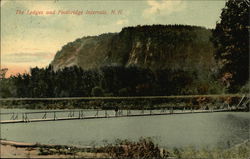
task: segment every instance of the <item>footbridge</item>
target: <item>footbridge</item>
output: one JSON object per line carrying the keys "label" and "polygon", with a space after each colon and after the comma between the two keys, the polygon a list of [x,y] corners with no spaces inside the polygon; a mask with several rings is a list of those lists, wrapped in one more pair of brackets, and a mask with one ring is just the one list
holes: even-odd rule
{"label": "footbridge", "polygon": [[18,110],[18,112],[13,111],[11,112],[6,112],[0,111],[0,124],[22,123],[54,121],[71,120],[78,120],[97,119],[129,117],[155,116],[164,115],[179,115],[183,114],[206,113],[226,112],[233,111],[241,111],[246,109],[247,105],[249,105],[249,98],[244,95],[239,101],[237,105],[231,106],[227,103],[223,103],[220,107],[203,107],[198,109],[190,106],[176,107],[174,106],[155,109],[143,109],[139,110],[125,109],[118,109],[114,110],[110,109],[109,110],[95,109],[78,109],[56,110],[50,110],[42,111],[44,110],[37,111],[25,109]]}
{"label": "footbridge", "polygon": [[197,110],[187,109],[183,108],[183,110],[177,110],[170,108],[172,109],[150,110],[118,110],[120,111],[116,112],[113,110],[74,110],[52,111],[47,111],[25,112],[16,112],[18,113],[13,112],[9,113],[0,113],[1,117],[0,124],[21,123],[39,122],[52,121],[73,120],[79,120],[96,119],[109,118],[130,117],[150,116],[169,115],[185,114],[204,113],[208,113],[223,112],[234,111],[237,109],[226,109],[228,108],[221,109],[201,110]]}

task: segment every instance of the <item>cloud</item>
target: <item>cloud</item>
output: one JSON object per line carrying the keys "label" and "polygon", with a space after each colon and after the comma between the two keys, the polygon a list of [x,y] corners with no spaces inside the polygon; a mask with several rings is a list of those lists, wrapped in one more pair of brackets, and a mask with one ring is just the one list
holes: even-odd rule
{"label": "cloud", "polygon": [[148,0],[147,3],[149,6],[149,8],[145,9],[143,12],[143,16],[146,18],[151,18],[152,16],[161,15],[166,15],[183,10],[185,7],[185,2],[181,0]]}
{"label": "cloud", "polygon": [[46,11],[47,10],[51,10],[58,9],[58,4],[60,4],[55,1],[40,1],[33,0],[29,1],[21,1],[23,2],[19,1],[27,7],[27,9],[34,10],[42,10]]}
{"label": "cloud", "polygon": [[128,19],[121,19],[117,21],[116,24],[119,25],[124,25],[128,24]]}
{"label": "cloud", "polygon": [[6,54],[2,56],[2,61],[5,63],[47,63],[47,61],[52,60],[53,56],[53,54],[52,53],[44,52],[36,52],[34,53],[16,53]]}

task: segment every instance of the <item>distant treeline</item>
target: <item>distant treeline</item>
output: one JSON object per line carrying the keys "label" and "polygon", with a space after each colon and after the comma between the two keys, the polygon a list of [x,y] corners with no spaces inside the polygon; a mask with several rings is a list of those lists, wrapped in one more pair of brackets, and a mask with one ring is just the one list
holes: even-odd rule
{"label": "distant treeline", "polygon": [[200,80],[195,72],[186,72],[182,70],[167,70],[169,69],[152,71],[149,69],[141,68],[134,66],[127,67],[121,66],[106,66],[93,70],[84,70],[78,67],[67,67],[61,70],[53,71],[52,65],[46,68],[31,68],[30,74],[21,74],[4,79],[1,80],[1,97],[61,97],[106,96],[154,96],[163,95],[161,96],[169,95],[202,94],[215,94],[223,92],[223,87],[211,77],[205,80]]}

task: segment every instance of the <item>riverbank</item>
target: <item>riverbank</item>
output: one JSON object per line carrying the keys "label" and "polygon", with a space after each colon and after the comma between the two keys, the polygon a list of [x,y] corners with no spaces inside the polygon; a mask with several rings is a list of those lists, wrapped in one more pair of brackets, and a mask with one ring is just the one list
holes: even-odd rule
{"label": "riverbank", "polygon": [[0,148],[1,152],[0,158],[107,158],[108,154],[99,152],[95,152],[99,149],[98,148],[90,147],[78,147],[62,145],[51,145],[45,144],[17,142],[13,141],[5,140],[0,140],[1,146]]}
{"label": "riverbank", "polygon": [[91,147],[89,146],[81,147],[62,145],[40,144],[36,143],[36,144],[20,142],[11,141],[5,140],[1,140],[1,158],[166,158],[168,153],[168,152],[163,149],[161,149],[156,145],[152,141],[150,138],[142,138],[137,142],[133,142],[126,140],[117,140],[116,145],[108,144],[102,147]]}
{"label": "riverbank", "polygon": [[170,109],[174,107],[176,109],[183,109],[185,106],[185,109],[213,109],[226,108],[243,104],[245,104],[246,111],[249,111],[249,105],[247,101],[244,100],[248,99],[242,94],[228,94],[224,95],[196,95],[174,96],[152,96],[118,97],[80,97],[58,98],[0,98],[0,108],[9,109],[15,108],[36,109],[93,109],[112,110],[117,107],[121,109],[139,110],[138,109],[144,110],[148,109],[152,110],[157,109]]}
{"label": "riverbank", "polygon": [[245,159],[250,157],[250,142],[248,139],[242,143],[228,149],[205,149],[197,150],[193,147],[179,148],[180,149],[175,148],[170,150],[163,149],[154,144],[150,139],[146,138],[142,138],[137,142],[125,140],[118,140],[116,144],[113,145],[109,144],[103,147],[78,147],[62,145],[49,145],[34,143],[36,144],[31,143],[17,142],[14,141],[0,140],[1,144],[1,158],[152,158],[185,159],[193,158],[214,159]]}

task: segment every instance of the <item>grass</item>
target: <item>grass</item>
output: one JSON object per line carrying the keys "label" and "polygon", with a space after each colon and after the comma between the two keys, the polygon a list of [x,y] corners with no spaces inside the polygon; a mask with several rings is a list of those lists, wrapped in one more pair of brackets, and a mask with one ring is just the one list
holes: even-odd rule
{"label": "grass", "polygon": [[79,153],[86,152],[96,152],[96,148],[93,147],[89,148],[81,148],[72,146],[60,145],[42,145],[38,144],[37,147],[39,147],[39,155],[65,155],[74,156],[78,156],[81,154]]}
{"label": "grass", "polygon": [[243,95],[237,94],[229,94],[227,95],[200,95],[178,96],[160,96],[138,97],[88,97],[66,98],[18,98],[0,99],[0,108],[15,108],[38,109],[98,109],[106,109],[104,110],[113,109],[117,106],[121,109],[157,109],[173,107],[182,109],[184,106],[189,108],[198,109],[202,107],[217,107],[227,103],[231,105],[237,105]]}
{"label": "grass", "polygon": [[127,140],[117,140],[115,145],[109,144],[102,148],[103,151],[107,153],[108,153],[111,158],[154,158],[164,158],[168,157],[166,151],[159,148],[158,145],[154,144],[152,140],[149,138],[142,138],[138,140],[140,141],[135,142]]}
{"label": "grass", "polygon": [[45,100],[45,101],[48,100],[106,100],[104,99],[108,100],[113,99],[111,100],[132,99],[165,99],[182,98],[193,98],[202,97],[206,97],[210,98],[210,97],[214,98],[223,97],[241,97],[244,95],[242,94],[212,94],[210,95],[184,95],[166,96],[137,96],[119,97],[71,97],[53,98],[1,98],[0,101],[7,101],[12,100],[10,101],[16,100],[14,101],[38,100],[38,101]]}
{"label": "grass", "polygon": [[250,144],[249,140],[239,145],[233,147],[229,149],[215,148],[211,149],[207,148],[203,148],[198,150],[191,146],[190,147],[182,148],[179,149],[175,148],[169,151],[172,157],[182,159],[248,159],[250,156]]}
{"label": "grass", "polygon": [[157,145],[151,138],[141,138],[137,141],[123,140],[117,140],[113,143],[105,142],[104,146],[100,147],[93,146],[89,147],[79,147],[63,145],[42,145],[38,143],[31,146],[29,145],[25,147],[25,145],[19,146],[21,145],[12,146],[26,148],[27,151],[35,150],[39,151],[38,155],[42,157],[44,156],[53,155],[65,157],[70,158],[82,158],[87,156],[91,158],[116,158],[120,159],[125,158],[134,158],[138,159],[141,158],[146,159],[150,158],[169,159],[246,159],[250,158],[250,140],[246,140],[246,141],[240,144],[234,146],[227,149],[217,148],[216,147],[212,148],[207,147],[198,149],[192,146],[187,147],[173,148],[162,148]]}
{"label": "grass", "polygon": [[150,138],[141,138],[140,140],[136,142],[125,140],[119,140],[114,144],[108,144],[105,148],[104,146],[104,151],[109,154],[112,158],[155,158],[188,159],[248,159],[250,156],[250,141],[248,140],[241,144],[235,146],[229,149],[215,148],[211,149],[207,148],[197,149],[192,146],[180,148],[166,149],[159,148]]}

